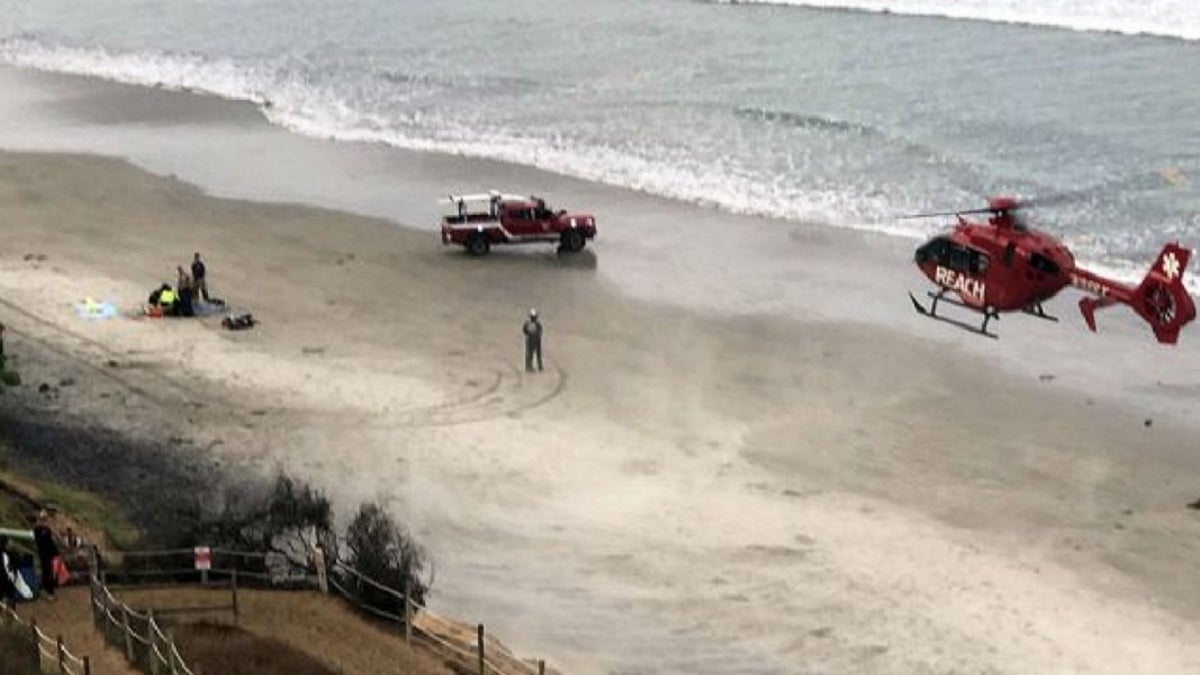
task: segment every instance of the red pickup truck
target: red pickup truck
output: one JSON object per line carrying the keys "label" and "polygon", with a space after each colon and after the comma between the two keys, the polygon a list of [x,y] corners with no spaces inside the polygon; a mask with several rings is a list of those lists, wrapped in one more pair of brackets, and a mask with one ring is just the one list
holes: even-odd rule
{"label": "red pickup truck", "polygon": [[504,194],[492,191],[486,194],[450,195],[444,202],[451,205],[455,212],[442,218],[441,234],[443,245],[455,244],[464,246],[469,254],[479,256],[487,254],[493,244],[558,243],[560,252],[580,252],[588,241],[596,236],[595,218],[591,214],[549,210],[543,200],[535,196],[527,197]]}

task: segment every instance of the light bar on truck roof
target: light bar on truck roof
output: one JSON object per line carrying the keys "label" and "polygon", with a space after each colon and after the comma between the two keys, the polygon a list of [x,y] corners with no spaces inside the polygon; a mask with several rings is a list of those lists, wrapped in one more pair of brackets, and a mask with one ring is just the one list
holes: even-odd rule
{"label": "light bar on truck roof", "polygon": [[509,194],[504,194],[497,191],[491,191],[487,193],[463,194],[451,194],[438,202],[443,203],[449,203],[454,204],[466,202],[489,202],[496,198],[502,201],[533,201],[534,199],[528,196]]}

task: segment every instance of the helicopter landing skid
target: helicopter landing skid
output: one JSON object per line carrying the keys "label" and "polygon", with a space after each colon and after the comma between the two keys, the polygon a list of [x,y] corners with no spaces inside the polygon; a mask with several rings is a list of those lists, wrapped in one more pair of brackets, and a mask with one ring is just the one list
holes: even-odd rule
{"label": "helicopter landing skid", "polygon": [[1034,303],[1020,310],[1025,314],[1038,318],[1054,322],[1058,322],[1059,318],[1045,313],[1040,303]]}
{"label": "helicopter landing skid", "polygon": [[[934,299],[931,307],[927,309],[910,292],[909,296],[915,310],[923,316],[952,325],[976,334],[998,340],[998,335],[987,331],[988,322],[993,319],[999,320],[998,312],[982,310],[945,296],[945,289],[937,293],[927,292],[928,297]],[[976,326],[956,319],[936,314],[939,301],[965,308],[984,315],[982,326]]]}

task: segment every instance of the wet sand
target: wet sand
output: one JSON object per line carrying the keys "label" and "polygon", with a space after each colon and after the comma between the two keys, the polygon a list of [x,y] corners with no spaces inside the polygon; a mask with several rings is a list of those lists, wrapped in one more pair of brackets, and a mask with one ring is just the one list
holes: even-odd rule
{"label": "wet sand", "polygon": [[[363,499],[383,498],[429,547],[437,568],[433,608],[486,624],[517,650],[572,672],[1185,673],[1200,670],[1200,593],[1193,581],[1200,521],[1184,504],[1200,495],[1193,430],[1168,418],[1144,426],[1145,410],[995,367],[963,351],[885,325],[814,316],[806,322],[762,304],[691,308],[633,297],[603,267],[631,250],[618,233],[577,258],[559,258],[552,250],[500,251],[480,261],[441,247],[435,234],[368,217],[310,207],[217,199],[180,180],[151,175],[119,160],[79,155],[0,155],[0,312],[27,386],[0,406],[36,405],[36,384],[73,376],[54,409],[141,439],[179,438],[181,449],[250,472],[285,467],[329,491],[344,512]],[[90,296],[132,310],[195,251],[205,253],[214,294],[262,320],[251,332],[223,332],[218,318],[79,320],[73,305]],[[523,373],[519,324],[532,304],[546,319],[547,371]],[[664,219],[691,211],[630,194],[632,202],[658,204]]]}

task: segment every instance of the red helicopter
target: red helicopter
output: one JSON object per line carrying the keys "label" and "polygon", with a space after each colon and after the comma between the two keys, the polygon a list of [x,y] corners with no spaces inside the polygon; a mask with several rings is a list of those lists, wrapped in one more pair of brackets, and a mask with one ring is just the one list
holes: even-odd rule
{"label": "red helicopter", "polygon": [[[987,331],[989,321],[1000,318],[1000,313],[1018,311],[1047,320],[1058,321],[1043,311],[1042,304],[1068,285],[1090,294],[1078,302],[1089,330],[1096,331],[1094,310],[1118,303],[1126,304],[1149,323],[1159,343],[1176,344],[1180,330],[1197,316],[1195,306],[1181,281],[1192,251],[1173,242],[1165,245],[1151,269],[1138,286],[1130,286],[1077,267],[1072,253],[1056,238],[1028,227],[1018,211],[1029,204],[1004,195],[990,199],[986,208],[943,213],[921,214],[913,217],[956,216],[957,222],[952,230],[931,239],[915,250],[915,263],[939,289],[928,293],[933,305],[927,309],[910,292],[909,297],[918,313],[994,339],[998,335]],[[979,327],[937,314],[939,301],[973,310],[984,317]],[[971,221],[963,216],[988,213],[986,222]]]}

